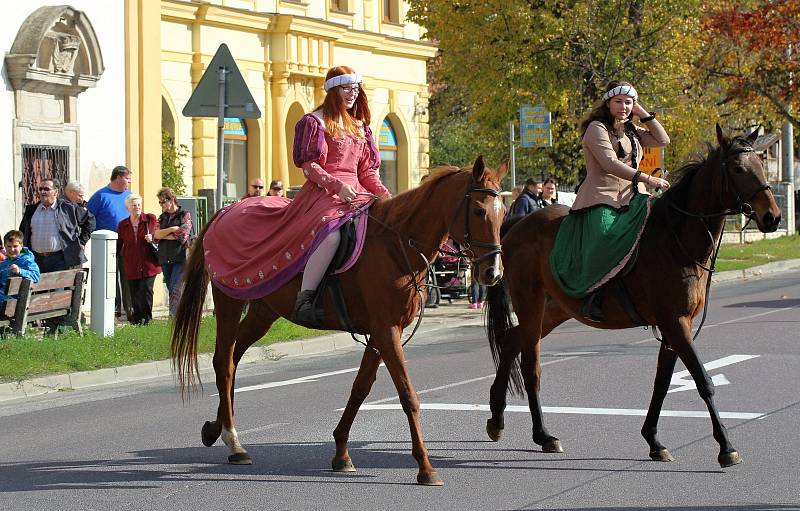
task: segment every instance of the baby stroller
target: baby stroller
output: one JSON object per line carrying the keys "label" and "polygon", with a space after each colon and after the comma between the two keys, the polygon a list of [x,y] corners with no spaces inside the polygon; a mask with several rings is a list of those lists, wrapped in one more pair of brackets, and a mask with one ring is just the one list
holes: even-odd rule
{"label": "baby stroller", "polygon": [[438,305],[442,297],[446,298],[450,304],[455,299],[466,296],[469,288],[471,275],[468,258],[459,256],[457,245],[453,240],[449,240],[440,247],[439,255],[433,264],[433,274],[429,281],[434,287],[429,288],[428,298],[426,302],[426,307],[434,307]]}

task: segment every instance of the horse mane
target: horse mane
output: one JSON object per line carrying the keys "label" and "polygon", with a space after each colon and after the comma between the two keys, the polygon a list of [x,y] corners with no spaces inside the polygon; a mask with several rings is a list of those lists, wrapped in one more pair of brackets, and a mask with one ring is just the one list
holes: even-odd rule
{"label": "horse mane", "polygon": [[430,206],[433,193],[438,184],[442,181],[467,169],[467,167],[461,168],[453,166],[443,166],[432,169],[426,180],[416,188],[405,191],[387,200],[377,201],[371,209],[371,214],[385,223],[396,228],[404,225],[412,220],[412,216],[423,208]]}
{"label": "horse mane", "polygon": [[[663,193],[659,199],[654,202],[652,215],[665,220],[673,216],[669,214],[669,208],[672,203],[683,209],[687,208],[687,203],[693,180],[699,171],[704,168],[717,158],[722,149],[706,142],[706,156],[696,155],[693,159],[679,168],[675,173],[677,180],[670,188]],[[681,221],[685,220],[685,216],[680,216]]]}

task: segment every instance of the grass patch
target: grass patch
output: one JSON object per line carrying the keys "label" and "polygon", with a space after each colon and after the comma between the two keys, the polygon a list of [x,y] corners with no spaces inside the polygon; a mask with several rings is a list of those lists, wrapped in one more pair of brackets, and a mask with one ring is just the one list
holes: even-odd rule
{"label": "grass patch", "polygon": [[[118,325],[114,336],[104,338],[87,329],[82,337],[73,331],[56,337],[43,337],[32,335],[21,337],[11,337],[0,340],[0,381],[16,381],[49,374],[82,371],[113,367],[169,358],[171,325],[167,320],[156,320],[145,326]],[[280,318],[256,345],[263,345],[323,335],[325,331],[307,329]],[[197,352],[213,352],[215,344],[216,317],[208,316],[202,321]]]}
{"label": "grass patch", "polygon": [[800,258],[800,235],[796,234],[772,239],[761,240],[745,244],[722,244],[718,257],[716,266],[718,271],[739,270],[761,265],[776,261]]}

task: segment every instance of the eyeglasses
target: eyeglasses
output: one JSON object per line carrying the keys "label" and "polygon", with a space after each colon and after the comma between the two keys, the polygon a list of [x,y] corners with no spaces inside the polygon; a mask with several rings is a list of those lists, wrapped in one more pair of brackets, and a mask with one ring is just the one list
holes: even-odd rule
{"label": "eyeglasses", "polygon": [[348,94],[353,93],[357,95],[360,91],[360,87],[358,86],[353,86],[349,87],[345,86],[341,86],[341,90],[346,94]]}
{"label": "eyeglasses", "polygon": [[54,189],[47,187],[39,187],[38,190],[40,192],[48,192]]}
{"label": "eyeglasses", "polygon": [[265,187],[262,185],[249,185],[253,188],[258,189],[262,189]]}

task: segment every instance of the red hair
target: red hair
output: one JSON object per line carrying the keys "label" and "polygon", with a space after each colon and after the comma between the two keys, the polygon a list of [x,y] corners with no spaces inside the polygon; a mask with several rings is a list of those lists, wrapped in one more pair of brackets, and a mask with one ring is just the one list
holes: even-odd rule
{"label": "red hair", "polygon": [[[370,124],[371,117],[366,94],[363,90],[357,95],[353,108],[347,109],[339,91],[340,86],[336,86],[327,91],[325,99],[321,107],[326,130],[334,137],[340,136],[344,133],[359,137],[364,137],[361,127]],[[355,74],[355,70],[347,66],[338,66],[330,69],[326,75],[325,80],[344,74]],[[343,125],[343,130],[339,123],[340,118]]]}

